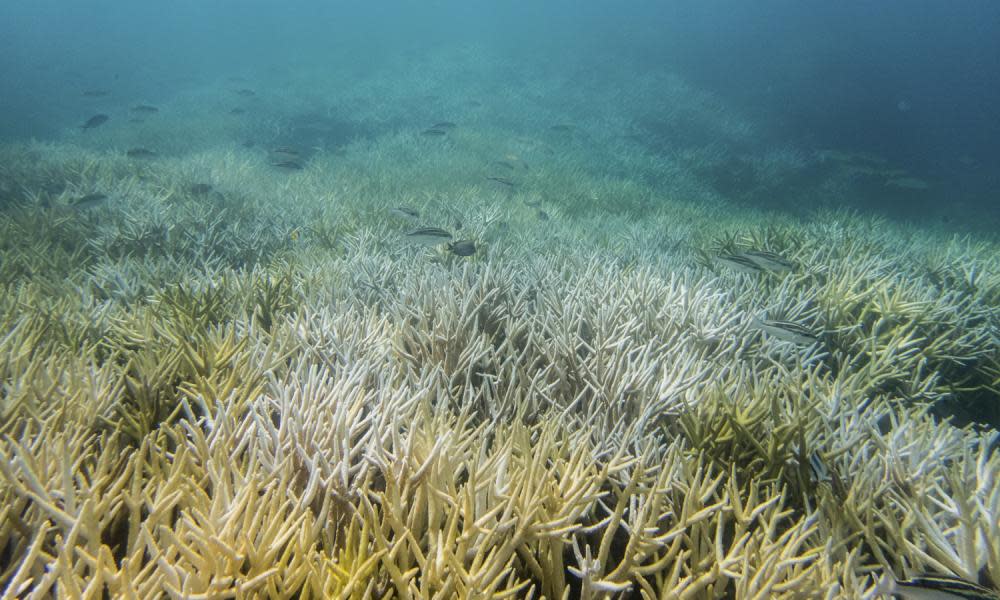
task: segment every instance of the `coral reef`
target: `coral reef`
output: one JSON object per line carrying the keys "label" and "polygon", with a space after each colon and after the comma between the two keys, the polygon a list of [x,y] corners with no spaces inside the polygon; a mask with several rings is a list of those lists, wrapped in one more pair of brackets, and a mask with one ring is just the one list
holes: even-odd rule
{"label": "coral reef", "polygon": [[[988,236],[956,238],[941,230],[842,211],[817,210],[804,219],[732,206],[710,195],[684,198],[698,184],[679,166],[619,144],[598,170],[577,143],[458,126],[440,140],[405,131],[352,142],[335,154],[318,151],[295,173],[276,172],[254,148],[215,148],[141,162],[68,142],[0,147],[0,433],[0,586],[6,597],[330,598],[858,598],[874,596],[875,575],[936,572],[1000,586],[1000,458],[993,429],[1000,421],[997,303],[1000,299],[1000,251]],[[389,212],[394,205],[417,208],[424,224],[457,229],[480,248],[470,258],[405,244],[407,225]],[[709,257],[749,249],[776,252],[798,265],[789,273],[740,273],[718,266]],[[821,343],[803,348],[768,336],[751,325],[755,317],[793,321],[821,333]],[[513,151],[527,164],[509,190],[489,185],[482,164]],[[670,195],[636,172],[678,173]],[[75,206],[73,200],[97,191],[108,197],[92,207]]]}

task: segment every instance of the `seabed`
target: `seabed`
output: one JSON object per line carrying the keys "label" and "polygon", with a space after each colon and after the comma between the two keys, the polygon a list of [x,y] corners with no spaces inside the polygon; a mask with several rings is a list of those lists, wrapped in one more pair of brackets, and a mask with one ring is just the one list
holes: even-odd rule
{"label": "seabed", "polygon": [[[549,100],[561,82],[497,88],[473,81],[456,92],[448,66],[429,73],[406,68],[303,98],[278,86],[238,95],[226,81],[157,104],[159,111],[130,123],[126,103],[102,126],[46,142],[5,143],[0,152],[0,577],[4,597],[349,598],[874,598],[875,576],[933,572],[1000,586],[999,403],[1000,248],[991,233],[956,234],[943,224],[833,207],[857,179],[863,158],[753,145],[753,125],[676,80],[654,78],[639,87],[588,93],[600,117]],[[727,172],[735,160],[762,194],[776,194],[806,166],[823,174],[784,206],[754,206],[723,194],[708,174]],[[408,231],[434,226],[477,244],[471,257],[407,241]],[[750,250],[772,252],[796,265],[787,271],[742,272],[717,259]],[[652,95],[664,98],[658,124],[643,130],[619,114]],[[816,334],[815,344],[795,344],[760,330],[760,319],[791,322]],[[671,141],[683,125],[730,144]],[[451,121],[440,135],[422,132]]]}

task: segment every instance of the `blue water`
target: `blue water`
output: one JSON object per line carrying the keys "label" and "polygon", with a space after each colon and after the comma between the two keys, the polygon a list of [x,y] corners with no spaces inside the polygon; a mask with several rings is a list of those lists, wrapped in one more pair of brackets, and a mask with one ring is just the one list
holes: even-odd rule
{"label": "blue water", "polygon": [[[271,87],[309,96],[309,83],[295,77],[307,71],[319,88],[331,84],[349,90],[353,77],[370,76],[402,61],[431,73],[457,52],[473,52],[504,62],[503,70],[470,62],[463,73],[435,89],[437,97],[463,93],[470,85],[527,88],[541,81],[563,80],[558,92],[537,99],[539,106],[566,107],[566,122],[621,118],[635,123],[629,134],[651,152],[672,152],[679,148],[720,144],[735,157],[754,154],[769,146],[790,145],[809,155],[826,149],[874,155],[932,186],[915,194],[861,181],[844,195],[843,202],[905,216],[978,220],[983,212],[995,214],[1000,165],[1000,3],[983,0],[960,2],[673,1],[669,2],[211,2],[136,3],[117,0],[69,2],[19,0],[0,4],[0,139],[65,139],[88,116],[141,102],[159,104],[201,87],[249,80],[258,93]],[[755,124],[754,147],[699,126],[658,129],[657,117],[665,108],[655,89],[636,89],[637,101],[625,107],[587,102],[596,91],[631,90],[642,77],[674,76]],[[808,183],[829,173],[806,170],[791,187],[765,190],[741,177],[739,167],[723,165],[705,177],[720,177],[719,192],[742,201],[787,205],[812,195]],[[109,91],[107,98],[83,97],[87,90]],[[330,81],[314,80],[329,72]]]}

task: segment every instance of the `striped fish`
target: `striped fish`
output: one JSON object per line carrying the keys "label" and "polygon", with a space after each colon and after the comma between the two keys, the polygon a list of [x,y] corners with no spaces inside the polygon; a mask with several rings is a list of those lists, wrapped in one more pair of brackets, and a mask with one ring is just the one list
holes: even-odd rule
{"label": "striped fish", "polygon": [[434,246],[445,243],[450,242],[453,238],[452,234],[442,229],[433,227],[426,227],[416,229],[406,234],[406,239],[412,242],[430,246]]}
{"label": "striped fish", "polygon": [[753,274],[763,273],[764,269],[751,259],[739,254],[723,254],[714,258],[716,262],[728,268],[739,272]]}
{"label": "striped fish", "polygon": [[777,254],[767,251],[747,250],[738,254],[738,255],[751,261],[762,269],[777,273],[792,272],[795,268],[795,264],[787,259]]}
{"label": "striped fish", "polygon": [[890,595],[895,595],[907,600],[1000,600],[1000,596],[996,592],[969,581],[955,577],[936,575],[924,575],[905,580],[896,580],[890,576],[886,576],[881,579],[875,590],[875,594]]}
{"label": "striped fish", "polygon": [[811,345],[820,342],[819,335],[807,328],[797,323],[787,321],[771,320],[763,320],[754,318],[752,322],[753,327],[762,331],[767,334],[780,340],[803,346]]}

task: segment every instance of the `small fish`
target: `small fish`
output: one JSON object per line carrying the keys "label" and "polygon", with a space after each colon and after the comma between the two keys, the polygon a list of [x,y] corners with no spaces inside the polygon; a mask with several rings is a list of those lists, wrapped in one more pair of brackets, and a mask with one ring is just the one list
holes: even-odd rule
{"label": "small fish", "polygon": [[108,199],[108,195],[101,193],[93,193],[74,199],[69,202],[70,205],[76,208],[85,209],[93,207]]}
{"label": "small fish", "polygon": [[389,210],[390,214],[402,218],[410,220],[415,220],[419,219],[419,213],[417,210],[407,207],[394,207]]}
{"label": "small fish", "polygon": [[737,254],[724,254],[714,258],[716,262],[733,270],[744,273],[756,274],[763,272],[763,269],[755,262],[744,256]]}
{"label": "small fish", "polygon": [[139,148],[133,148],[126,151],[126,155],[131,158],[151,158],[156,156],[155,152],[145,148],[137,147]]}
{"label": "small fish", "polygon": [[204,183],[195,183],[188,186],[187,190],[190,194],[195,195],[205,195],[211,192],[213,188],[212,184]]}
{"label": "small fish", "polygon": [[134,117],[129,119],[128,120],[129,123],[144,123],[145,119]]}
{"label": "small fish", "polygon": [[564,133],[573,131],[573,126],[565,124],[555,124],[550,127],[551,131]]}
{"label": "small fish", "polygon": [[487,176],[486,179],[490,180],[511,188],[515,187],[515,183],[511,180],[507,178],[496,176]]}
{"label": "small fish", "polygon": [[413,242],[425,245],[434,246],[448,242],[454,237],[450,233],[442,229],[433,227],[425,227],[416,229],[406,234],[406,239]]}
{"label": "small fish", "polygon": [[255,142],[252,140],[247,140],[241,143],[241,145],[246,148],[251,148],[255,146]]}
{"label": "small fish", "polygon": [[446,135],[447,131],[443,129],[430,128],[421,132],[421,135],[433,137],[438,137]]}
{"label": "small fish", "polygon": [[1000,600],[1000,596],[996,592],[972,582],[955,577],[935,575],[926,575],[914,577],[906,580],[898,580],[887,574],[878,583],[875,589],[875,595],[896,596],[909,600]]}
{"label": "small fish", "polygon": [[89,118],[80,128],[85,130],[95,128],[100,126],[109,120],[108,115],[102,114],[98,114]]}
{"label": "small fish", "polygon": [[461,240],[447,244],[447,250],[455,255],[465,257],[474,255],[477,250],[474,240]]}
{"label": "small fish", "polygon": [[820,338],[817,334],[805,327],[797,323],[785,321],[773,320],[762,320],[754,318],[752,322],[753,327],[760,330],[773,337],[780,340],[802,346],[808,346],[819,342]]}
{"label": "small fish", "polygon": [[132,107],[131,110],[133,112],[147,114],[152,114],[160,112],[157,107],[149,105],[138,105]]}
{"label": "small fish", "polygon": [[96,89],[98,90],[86,90],[81,94],[85,97],[106,97],[110,95],[110,91],[106,90]]}
{"label": "small fish", "polygon": [[234,115],[241,115],[246,113],[246,109],[239,107],[235,107],[229,111],[229,114]]}
{"label": "small fish", "polygon": [[766,251],[750,250],[746,250],[736,255],[748,259],[762,269],[777,273],[790,272],[794,270],[796,265],[791,261],[775,253]]}
{"label": "small fish", "polygon": [[298,150],[288,146],[281,146],[273,149],[271,152],[275,154],[284,154],[292,156],[299,156]]}
{"label": "small fish", "polygon": [[290,170],[302,170],[304,167],[302,163],[296,160],[281,160],[271,163],[271,165],[277,167]]}
{"label": "small fish", "polygon": [[548,221],[550,218],[549,214],[543,210],[539,209],[537,212],[537,217],[542,221]]}
{"label": "small fish", "polygon": [[442,121],[431,126],[430,129],[445,130],[452,129],[457,127],[456,123],[448,121]]}
{"label": "small fish", "polygon": [[251,97],[256,95],[255,91],[247,88],[236,90],[236,94],[245,97]]}

